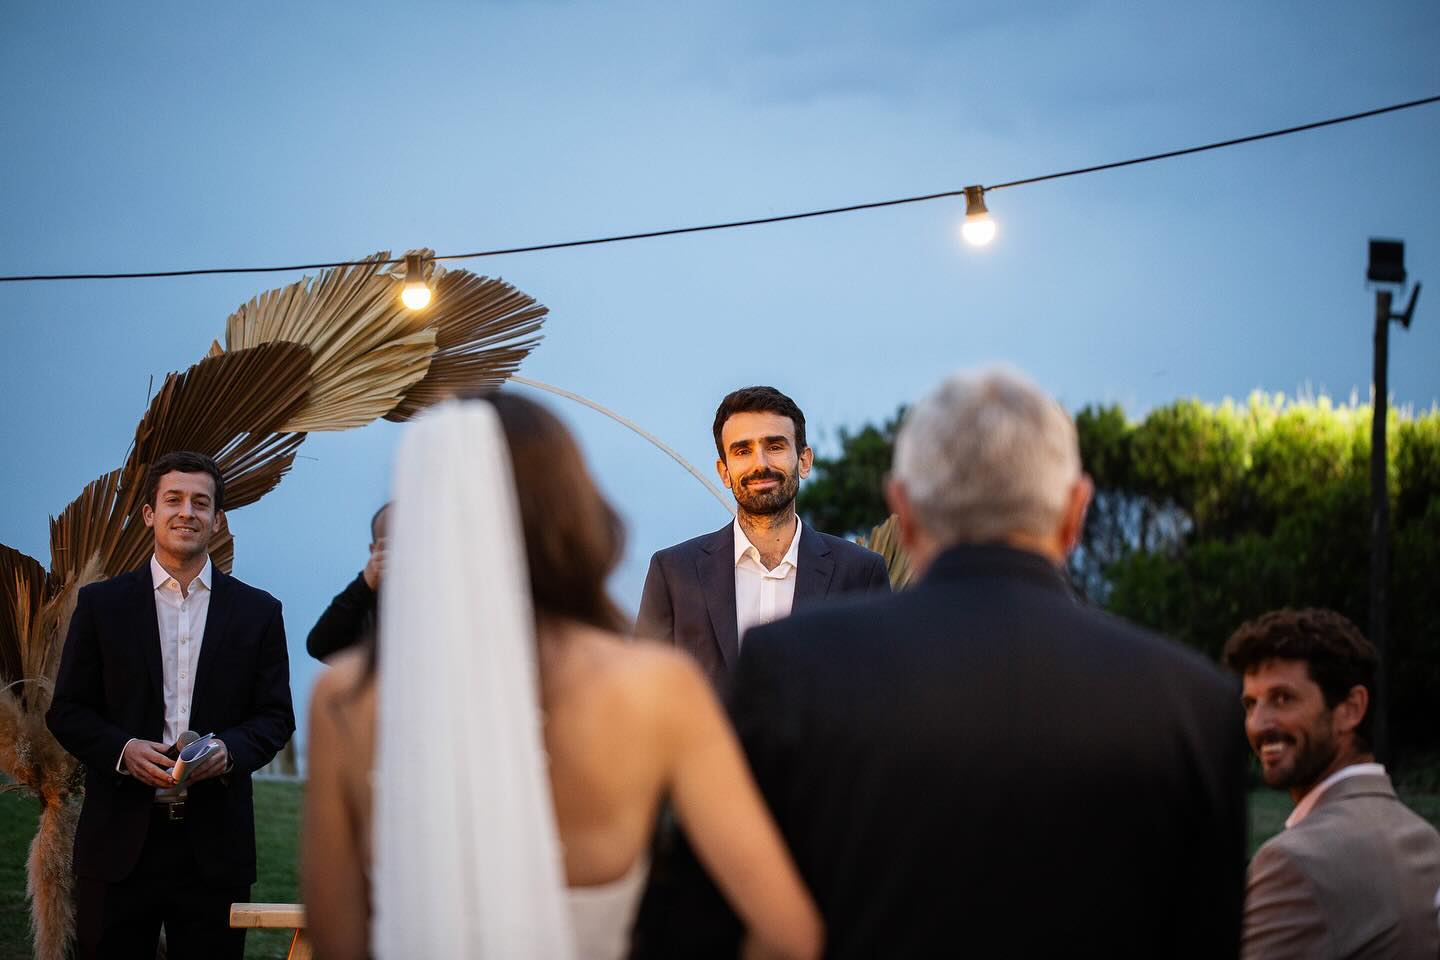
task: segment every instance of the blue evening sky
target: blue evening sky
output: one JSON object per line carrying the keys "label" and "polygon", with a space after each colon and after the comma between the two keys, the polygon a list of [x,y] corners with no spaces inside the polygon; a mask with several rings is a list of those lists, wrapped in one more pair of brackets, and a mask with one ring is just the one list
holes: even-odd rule
{"label": "blue evening sky", "polygon": [[[0,273],[123,271],[340,259],[421,245],[456,252],[769,215],[993,183],[1225,138],[1440,93],[1440,7],[1433,3],[611,3],[45,4],[7,3],[0,47]],[[740,384],[773,383],[797,398],[820,450],[832,449],[837,428],[885,417],[956,368],[1001,359],[1023,368],[1070,406],[1119,401],[1133,415],[1182,396],[1214,401],[1256,390],[1367,395],[1373,296],[1363,281],[1368,236],[1403,237],[1411,276],[1426,283],[1413,330],[1392,333],[1391,390],[1396,402],[1426,408],[1440,399],[1440,104],[1275,141],[991,194],[1000,235],[982,252],[957,241],[963,202],[945,201],[752,229],[472,262],[467,268],[507,279],[552,308],[544,342],[522,371],[619,409],[708,470],[715,459],[708,428],[718,397]],[[93,478],[121,463],[151,382],[198,360],[238,304],[299,274],[0,286],[1,542],[48,561],[47,522]],[[399,426],[384,424],[310,438],[279,490],[233,516],[238,574],[284,600],[300,715],[317,667],[303,652],[304,636],[326,602],[363,566],[369,513],[384,499]],[[629,546],[613,590],[632,611],[653,550],[719,526],[727,516],[700,486],[654,448],[597,414],[555,399],[629,526]]]}

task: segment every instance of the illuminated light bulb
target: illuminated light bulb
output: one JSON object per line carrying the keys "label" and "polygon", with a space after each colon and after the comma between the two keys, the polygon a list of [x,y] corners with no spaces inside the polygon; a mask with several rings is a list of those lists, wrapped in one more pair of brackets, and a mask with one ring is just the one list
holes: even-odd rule
{"label": "illuminated light bulb", "polygon": [[966,220],[962,226],[962,235],[967,242],[974,246],[985,246],[993,240],[996,232],[996,223],[987,215],[980,215],[972,218],[968,214]]}
{"label": "illuminated light bulb", "polygon": [[407,282],[402,289],[401,298],[405,306],[412,310],[421,310],[427,307],[431,301],[432,293],[428,286],[421,280],[416,282]]}
{"label": "illuminated light bulb", "polygon": [[401,301],[410,310],[422,310],[430,304],[433,292],[425,281],[421,259],[419,254],[406,254],[406,279],[401,292]]}
{"label": "illuminated light bulb", "polygon": [[990,216],[983,197],[984,189],[978,185],[964,188],[966,200],[966,217],[961,229],[964,239],[973,246],[984,246],[992,241],[996,232],[996,223]]}

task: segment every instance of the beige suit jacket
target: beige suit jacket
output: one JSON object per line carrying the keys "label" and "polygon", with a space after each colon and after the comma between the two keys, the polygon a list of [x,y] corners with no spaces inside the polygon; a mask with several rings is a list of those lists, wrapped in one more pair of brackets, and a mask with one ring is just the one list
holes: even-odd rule
{"label": "beige suit jacket", "polygon": [[1242,952],[1246,960],[1285,958],[1440,958],[1440,916],[1437,912],[1437,893],[1440,889],[1440,833],[1399,801],[1387,775],[1359,775],[1331,784],[1302,822],[1264,843],[1251,862],[1248,873]]}

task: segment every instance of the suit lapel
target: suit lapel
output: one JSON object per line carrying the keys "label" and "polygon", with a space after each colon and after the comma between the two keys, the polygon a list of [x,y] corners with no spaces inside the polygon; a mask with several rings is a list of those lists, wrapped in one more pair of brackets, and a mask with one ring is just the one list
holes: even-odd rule
{"label": "suit lapel", "polygon": [[738,630],[736,616],[735,576],[733,526],[728,525],[706,539],[696,560],[697,573],[717,645],[727,668],[734,666],[739,654]]}
{"label": "suit lapel", "polygon": [[796,609],[824,598],[829,588],[834,571],[835,561],[825,540],[814,532],[802,526],[800,530],[800,541],[797,553],[796,585],[793,604]]}
{"label": "suit lapel", "polygon": [[134,605],[133,621],[136,625],[136,640],[157,700],[163,704],[164,693],[160,639],[152,572],[147,562],[142,568],[133,572],[132,601]]}
{"label": "suit lapel", "polygon": [[232,578],[212,566],[212,592],[206,617],[206,624],[196,671],[195,687],[192,693],[191,717],[195,716],[198,705],[205,703],[205,696],[210,684],[220,650],[226,642],[227,630],[230,620],[229,614],[233,597]]}

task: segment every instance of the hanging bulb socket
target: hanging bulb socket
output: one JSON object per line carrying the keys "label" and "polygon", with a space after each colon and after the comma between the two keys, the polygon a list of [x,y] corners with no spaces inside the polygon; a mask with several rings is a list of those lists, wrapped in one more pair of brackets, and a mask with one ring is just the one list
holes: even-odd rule
{"label": "hanging bulb socket", "polygon": [[974,246],[985,246],[995,237],[996,228],[995,222],[991,217],[984,201],[984,187],[977,185],[964,187],[966,202],[966,215],[961,231],[965,241]]}
{"label": "hanging bulb socket", "polygon": [[426,308],[431,302],[432,292],[425,280],[421,254],[407,254],[405,258],[405,279],[401,294],[401,300],[408,309],[417,311]]}

